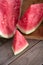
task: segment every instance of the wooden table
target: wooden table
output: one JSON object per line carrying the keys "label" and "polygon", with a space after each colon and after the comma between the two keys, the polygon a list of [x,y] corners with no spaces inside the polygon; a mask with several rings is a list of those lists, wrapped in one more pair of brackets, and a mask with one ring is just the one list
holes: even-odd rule
{"label": "wooden table", "polygon": [[[29,47],[23,51],[23,52],[16,56],[14,55],[12,49],[11,50],[12,43],[12,39],[8,40],[2,39],[0,39],[0,45],[1,43],[0,48],[0,65],[43,65],[43,40],[39,40],[31,39],[27,39],[28,43],[29,43]],[[29,4],[36,3],[43,2],[43,0],[24,0],[23,3],[22,7],[23,5],[22,10],[22,15],[24,12],[28,7],[29,6],[31,5]]]}
{"label": "wooden table", "polygon": [[[30,44],[28,48],[23,51],[23,52],[16,56],[14,55],[12,49],[11,48],[12,42],[12,38],[11,40],[7,40],[2,42],[3,43],[0,47],[0,65],[42,65],[43,63],[43,41],[41,40],[31,40],[33,39],[29,40],[31,39],[27,39],[28,43]],[[1,39],[1,41],[2,41],[2,40]]]}

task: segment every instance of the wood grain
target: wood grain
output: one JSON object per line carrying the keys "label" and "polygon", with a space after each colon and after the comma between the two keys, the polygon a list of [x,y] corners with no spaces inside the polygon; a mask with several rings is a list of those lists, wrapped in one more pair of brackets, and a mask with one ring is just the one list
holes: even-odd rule
{"label": "wood grain", "polygon": [[12,44],[11,41],[6,43],[0,47],[0,65],[7,65],[15,60],[17,60],[17,58],[18,58],[22,55],[24,54],[31,48],[39,42],[39,40],[28,40],[30,39],[27,40],[29,44],[29,47],[27,48],[21,53],[16,56],[14,55],[12,50],[11,47]]}
{"label": "wood grain", "polygon": [[9,59],[13,56],[13,53],[11,47],[12,43],[12,39],[8,40],[4,39],[3,38],[0,42],[1,43],[3,44],[0,46],[0,65],[2,65]]}
{"label": "wood grain", "polygon": [[43,41],[40,42],[32,48],[29,50],[24,54],[16,60],[14,61],[10,64],[8,65],[42,65],[43,63]]}

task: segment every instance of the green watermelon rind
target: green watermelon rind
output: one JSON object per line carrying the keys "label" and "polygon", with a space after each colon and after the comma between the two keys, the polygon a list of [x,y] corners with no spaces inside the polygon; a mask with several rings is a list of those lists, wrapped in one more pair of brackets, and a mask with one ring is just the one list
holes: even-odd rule
{"label": "green watermelon rind", "polygon": [[17,28],[23,33],[26,34],[30,34],[36,30],[40,25],[42,23],[43,17],[38,24],[36,24],[38,25],[31,30],[27,31],[26,31],[22,28],[18,25],[20,24],[17,24]]}
{"label": "green watermelon rind", "polygon": [[17,55],[27,48],[29,46],[28,42],[25,46],[18,51],[15,51],[12,45],[12,49],[14,53],[14,55]]}

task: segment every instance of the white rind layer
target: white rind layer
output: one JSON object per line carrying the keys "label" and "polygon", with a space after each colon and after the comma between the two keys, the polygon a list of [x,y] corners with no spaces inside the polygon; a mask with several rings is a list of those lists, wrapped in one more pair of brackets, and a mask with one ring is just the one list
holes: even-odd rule
{"label": "white rind layer", "polygon": [[14,55],[16,55],[23,51],[23,50],[29,46],[28,42],[25,46],[26,47],[24,47],[18,51],[15,51],[13,47],[12,45],[12,49],[14,53]]}
{"label": "white rind layer", "polygon": [[13,37],[14,33],[10,34],[11,35],[3,34],[0,30],[0,37],[2,37],[8,39],[12,37]]}
{"label": "white rind layer", "polygon": [[32,30],[26,31],[17,24],[17,28],[23,33],[26,34],[30,34],[36,30],[39,26],[41,24],[42,20],[41,20],[36,27],[35,26]]}

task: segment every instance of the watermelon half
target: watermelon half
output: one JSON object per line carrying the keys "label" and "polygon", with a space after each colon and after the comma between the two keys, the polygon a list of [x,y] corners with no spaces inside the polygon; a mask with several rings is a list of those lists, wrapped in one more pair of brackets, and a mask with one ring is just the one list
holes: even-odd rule
{"label": "watermelon half", "polygon": [[12,49],[14,53],[14,55],[16,55],[23,51],[29,44],[28,43],[22,34],[21,34],[17,29],[13,40]]}
{"label": "watermelon half", "polygon": [[20,3],[21,5],[20,0],[1,0],[0,3],[0,36],[6,38],[10,38],[15,34],[16,26],[18,20],[20,9]]}
{"label": "watermelon half", "polygon": [[43,3],[39,3],[41,4],[32,4],[26,11],[20,20],[17,25],[17,27],[21,32],[25,34],[29,34],[33,32],[38,28],[42,21],[43,17]]}

